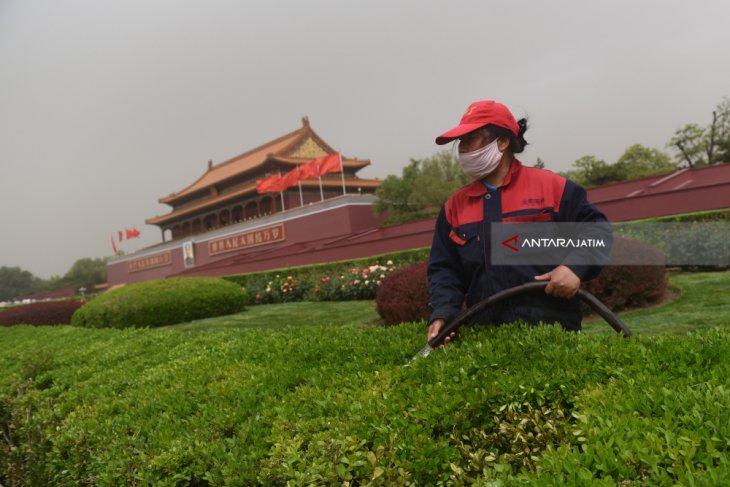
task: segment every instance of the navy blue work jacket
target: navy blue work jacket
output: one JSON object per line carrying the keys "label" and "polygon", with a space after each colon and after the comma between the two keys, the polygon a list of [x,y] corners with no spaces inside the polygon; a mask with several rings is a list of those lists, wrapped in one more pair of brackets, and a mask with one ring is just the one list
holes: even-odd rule
{"label": "navy blue work jacket", "polygon": [[[446,202],[437,219],[428,268],[430,320],[443,319],[448,321],[460,313],[464,304],[468,307],[499,291],[534,280],[535,276],[551,271],[556,265],[492,266],[489,261],[490,222],[607,222],[606,217],[586,200],[586,192],[582,187],[552,172],[525,166],[515,159],[502,185],[490,191],[478,180],[454,193]],[[581,330],[582,308],[579,298],[566,299],[549,296],[542,291],[520,296],[486,310],[472,322],[486,324],[501,324],[521,320],[530,324],[559,322],[567,330]],[[602,268],[597,265],[576,265],[564,262],[583,282],[596,277]]]}

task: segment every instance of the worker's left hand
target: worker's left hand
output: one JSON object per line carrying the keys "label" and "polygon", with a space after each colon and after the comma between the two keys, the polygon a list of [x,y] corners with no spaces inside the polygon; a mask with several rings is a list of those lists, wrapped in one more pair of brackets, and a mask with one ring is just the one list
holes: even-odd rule
{"label": "worker's left hand", "polygon": [[575,296],[579,288],[581,283],[580,279],[571,269],[564,265],[560,265],[550,272],[535,277],[536,281],[550,281],[545,289],[545,293],[552,296],[569,299]]}

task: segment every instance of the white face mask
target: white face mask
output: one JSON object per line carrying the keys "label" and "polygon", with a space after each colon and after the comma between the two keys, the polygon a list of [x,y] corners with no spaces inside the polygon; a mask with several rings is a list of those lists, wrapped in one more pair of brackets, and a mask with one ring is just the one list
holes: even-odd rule
{"label": "white face mask", "polygon": [[488,144],[482,148],[466,153],[459,153],[458,157],[465,173],[472,178],[476,180],[481,180],[497,168],[501,160],[503,153],[498,149],[497,138],[492,143]]}

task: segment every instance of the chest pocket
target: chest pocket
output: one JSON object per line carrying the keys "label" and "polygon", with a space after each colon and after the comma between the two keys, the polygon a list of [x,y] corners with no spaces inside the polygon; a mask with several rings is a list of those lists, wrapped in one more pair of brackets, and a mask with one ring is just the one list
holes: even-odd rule
{"label": "chest pocket", "polygon": [[548,208],[541,210],[534,210],[534,213],[507,216],[503,216],[502,223],[522,223],[545,222],[553,221],[554,217],[553,209]]}
{"label": "chest pocket", "polygon": [[474,265],[483,266],[484,252],[482,238],[475,228],[466,228],[460,227],[452,230],[449,235],[450,239],[455,243],[463,264],[467,267]]}

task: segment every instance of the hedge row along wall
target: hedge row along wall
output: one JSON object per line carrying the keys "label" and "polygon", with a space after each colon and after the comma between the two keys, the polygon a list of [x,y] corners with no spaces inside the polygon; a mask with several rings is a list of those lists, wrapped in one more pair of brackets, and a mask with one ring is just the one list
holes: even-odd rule
{"label": "hedge row along wall", "polygon": [[82,301],[69,301],[53,301],[33,303],[25,305],[15,306],[4,310],[0,308],[0,326],[9,326],[19,324],[29,324],[38,326],[45,325],[53,325],[70,324],[73,313],[85,303]]}

